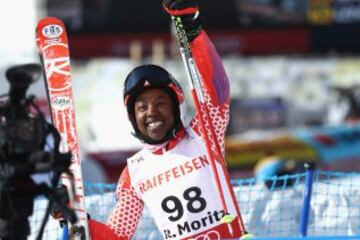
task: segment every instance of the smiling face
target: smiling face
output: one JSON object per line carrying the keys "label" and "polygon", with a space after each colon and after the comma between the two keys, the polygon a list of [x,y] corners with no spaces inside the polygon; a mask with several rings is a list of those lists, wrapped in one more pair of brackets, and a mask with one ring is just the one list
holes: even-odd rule
{"label": "smiling face", "polygon": [[175,124],[173,108],[173,102],[170,96],[164,91],[156,88],[155,88],[145,90],[140,94],[136,97],[134,108],[135,106],[135,115],[136,123],[141,134],[142,134],[146,137],[156,141],[162,140],[166,135],[169,131],[173,129]]}

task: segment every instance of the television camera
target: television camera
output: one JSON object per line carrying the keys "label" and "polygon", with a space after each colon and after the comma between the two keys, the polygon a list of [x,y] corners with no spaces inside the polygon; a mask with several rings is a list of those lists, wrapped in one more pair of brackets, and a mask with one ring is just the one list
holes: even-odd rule
{"label": "television camera", "polygon": [[[55,202],[64,217],[73,223],[77,220],[74,211],[67,207],[65,203],[61,200],[65,196],[60,196],[56,189],[61,174],[65,173],[70,174],[69,169],[71,161],[71,152],[63,153],[59,152],[60,136],[56,129],[47,121],[35,102],[35,95],[26,96],[26,93],[30,85],[40,78],[42,72],[41,65],[31,63],[13,66],[6,70],[5,75],[10,85],[9,93],[4,94],[0,96],[0,240],[19,240],[26,239],[30,232],[28,217],[32,215],[35,196],[44,195],[50,200],[37,238],[40,239],[45,227],[46,222]],[[37,184],[34,179],[34,175],[39,173],[44,174],[49,173],[50,183],[41,182]],[[51,142],[49,145],[49,138]]]}

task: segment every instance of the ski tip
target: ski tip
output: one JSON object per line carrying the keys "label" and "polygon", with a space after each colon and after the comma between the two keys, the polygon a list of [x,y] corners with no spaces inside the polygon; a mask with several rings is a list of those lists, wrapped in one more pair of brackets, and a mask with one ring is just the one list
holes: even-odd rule
{"label": "ski tip", "polygon": [[64,24],[60,19],[53,17],[43,17],[38,23],[36,29],[36,41],[38,48],[38,52],[42,53],[43,49],[42,51],[43,46],[52,43],[67,43],[67,39],[66,28]]}
{"label": "ski tip", "polygon": [[39,20],[39,24],[37,25],[42,24],[53,24],[57,23],[63,25],[64,25],[63,21],[61,19],[54,17],[48,16],[46,17],[45,17]]}
{"label": "ski tip", "polygon": [[37,25],[36,29],[37,35],[41,35],[40,34],[47,38],[55,38],[60,36],[65,30],[66,29],[64,23],[60,19],[53,17],[45,17],[41,19],[40,19]]}

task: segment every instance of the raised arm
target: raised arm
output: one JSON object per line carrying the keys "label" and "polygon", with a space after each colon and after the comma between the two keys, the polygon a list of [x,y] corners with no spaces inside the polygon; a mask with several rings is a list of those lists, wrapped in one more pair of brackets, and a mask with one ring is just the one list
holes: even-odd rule
{"label": "raised arm", "polygon": [[225,71],[221,60],[214,46],[204,31],[200,31],[202,32],[191,42],[191,48],[193,53],[194,59],[202,77],[202,81],[204,90],[209,94],[210,99],[208,99],[214,106],[218,107],[222,107],[229,104],[229,81]]}
{"label": "raised arm", "polygon": [[[215,131],[215,141],[218,142],[222,152],[224,155],[224,141],[225,133],[229,118],[229,82],[221,60],[215,48],[205,32],[201,27],[201,23],[199,15],[198,7],[195,0],[163,0],[163,4],[166,11],[173,16],[180,16],[188,39],[189,40],[194,59],[198,69],[202,77],[202,88],[205,94],[205,105],[209,112],[212,124]],[[191,127],[200,135],[198,116],[196,116],[191,123]],[[201,106],[203,111],[205,106]]]}
{"label": "raised arm", "polygon": [[[215,133],[215,140],[219,145],[224,157],[225,149],[225,134],[229,119],[229,81],[225,71],[221,60],[212,43],[205,32],[201,31],[199,35],[191,42],[191,47],[194,59],[197,66],[202,77],[202,86],[205,96],[205,102]],[[191,123],[191,127],[192,127],[199,132],[199,127],[198,112],[197,114]],[[204,106],[202,106],[202,111],[204,111]]]}

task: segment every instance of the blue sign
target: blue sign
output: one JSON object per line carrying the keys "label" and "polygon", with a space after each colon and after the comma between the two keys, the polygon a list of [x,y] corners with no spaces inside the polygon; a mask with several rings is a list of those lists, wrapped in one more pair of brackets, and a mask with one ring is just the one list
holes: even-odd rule
{"label": "blue sign", "polygon": [[294,134],[298,139],[303,141],[313,147],[317,151],[321,161],[325,163],[329,163],[339,161],[354,159],[360,159],[360,123],[355,125],[344,125],[332,127],[307,128],[294,130]]}

